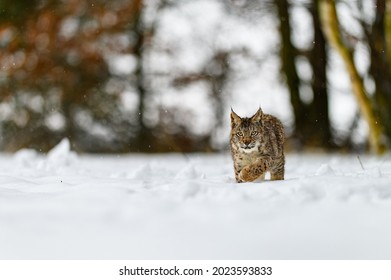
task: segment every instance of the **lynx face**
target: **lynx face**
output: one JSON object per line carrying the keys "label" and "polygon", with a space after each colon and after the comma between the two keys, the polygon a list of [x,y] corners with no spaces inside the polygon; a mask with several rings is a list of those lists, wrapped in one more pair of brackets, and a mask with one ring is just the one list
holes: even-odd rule
{"label": "lynx face", "polygon": [[234,133],[233,138],[234,143],[238,143],[237,144],[239,148],[242,152],[249,153],[255,151],[257,151],[260,145],[261,140],[261,136],[262,134],[260,124],[258,124],[242,122],[233,132]]}
{"label": "lynx face", "polygon": [[262,125],[260,121],[261,115],[257,114],[250,118],[240,118],[235,114],[231,114],[231,128],[232,126],[231,135],[231,140],[233,144],[237,146],[240,151],[246,153],[250,153],[258,150],[261,144],[263,131],[262,129]]}

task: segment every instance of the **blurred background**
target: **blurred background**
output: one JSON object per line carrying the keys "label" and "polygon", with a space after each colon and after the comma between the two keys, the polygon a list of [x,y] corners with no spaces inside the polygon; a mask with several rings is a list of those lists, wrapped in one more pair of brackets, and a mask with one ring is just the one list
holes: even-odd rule
{"label": "blurred background", "polygon": [[361,101],[353,91],[352,82],[343,59],[325,36],[321,18],[322,10],[318,0],[94,0],[0,0],[0,150],[10,152],[23,148],[33,148],[43,152],[47,151],[65,137],[71,140],[73,149],[79,152],[98,153],[143,152],[207,152],[228,150],[230,106],[241,116],[250,116],[261,106],[264,112],[278,116],[284,124],[288,138],[287,150],[320,150],[367,151],[371,127],[362,111],[364,101],[381,129],[381,141],[386,147],[391,135],[391,39],[391,12],[389,0],[324,1],[335,6],[339,18],[338,33],[345,47],[352,56],[367,99]]}

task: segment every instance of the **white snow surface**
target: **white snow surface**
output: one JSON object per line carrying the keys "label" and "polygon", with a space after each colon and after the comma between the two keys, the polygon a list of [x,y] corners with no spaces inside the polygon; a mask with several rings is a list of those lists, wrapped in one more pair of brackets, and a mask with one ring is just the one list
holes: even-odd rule
{"label": "white snow surface", "polygon": [[30,150],[22,150],[14,155],[0,154],[0,259],[391,259],[391,161],[389,156],[380,157],[332,154],[287,154],[286,180],[238,184],[234,183],[232,162],[229,154],[155,155],[133,154],[118,156],[77,155],[71,151],[68,140],[64,140],[45,156]]}

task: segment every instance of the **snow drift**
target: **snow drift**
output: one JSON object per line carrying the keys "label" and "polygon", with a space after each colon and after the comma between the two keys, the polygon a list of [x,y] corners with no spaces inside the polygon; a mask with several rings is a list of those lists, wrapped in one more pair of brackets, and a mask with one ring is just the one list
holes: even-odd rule
{"label": "snow drift", "polygon": [[30,150],[23,150],[13,155],[0,155],[0,259],[391,259],[391,162],[389,156],[378,158],[361,155],[362,166],[356,155],[330,155],[292,154],[287,156],[286,181],[237,184],[234,182],[232,163],[229,154],[207,155],[183,155],[179,154],[155,155],[132,154],[123,156],[105,156],[77,155],[70,150],[69,141],[65,139],[45,156]]}

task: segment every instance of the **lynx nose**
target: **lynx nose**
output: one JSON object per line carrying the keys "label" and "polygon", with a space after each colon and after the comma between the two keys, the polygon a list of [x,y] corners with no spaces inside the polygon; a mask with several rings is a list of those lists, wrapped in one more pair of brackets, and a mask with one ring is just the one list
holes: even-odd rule
{"label": "lynx nose", "polygon": [[243,143],[247,146],[249,146],[251,144],[251,140],[247,139],[243,140]]}

